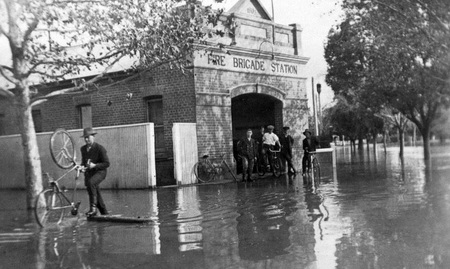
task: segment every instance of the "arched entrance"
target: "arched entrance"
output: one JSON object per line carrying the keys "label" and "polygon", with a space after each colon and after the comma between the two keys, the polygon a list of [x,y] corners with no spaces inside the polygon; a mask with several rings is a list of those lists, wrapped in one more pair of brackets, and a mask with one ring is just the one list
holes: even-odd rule
{"label": "arched entrance", "polygon": [[[283,103],[278,99],[270,95],[254,93],[248,93],[233,97],[231,101],[232,106],[232,124],[233,146],[233,153],[236,160],[238,156],[237,147],[237,142],[241,139],[245,137],[247,129],[252,129],[253,133],[253,138],[257,140],[261,139],[262,135],[260,132],[260,126],[275,125],[275,131],[280,130],[283,123],[282,114]],[[242,166],[239,161],[237,164],[237,172],[241,174]]]}
{"label": "arched entrance", "polygon": [[232,126],[233,142],[244,137],[247,129],[250,128],[253,130],[254,136],[256,136],[261,126],[274,125],[279,130],[282,125],[282,109],[283,105],[281,101],[269,95],[254,93],[250,93],[237,96],[231,99],[232,107]]}

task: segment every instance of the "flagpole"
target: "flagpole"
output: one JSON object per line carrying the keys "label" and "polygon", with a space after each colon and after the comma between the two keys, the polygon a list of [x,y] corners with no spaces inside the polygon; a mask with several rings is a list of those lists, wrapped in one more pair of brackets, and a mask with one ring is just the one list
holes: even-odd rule
{"label": "flagpole", "polygon": [[274,13],[274,9],[273,0],[271,0],[272,14],[272,31],[273,29],[272,38],[272,43],[275,44],[275,28]]}

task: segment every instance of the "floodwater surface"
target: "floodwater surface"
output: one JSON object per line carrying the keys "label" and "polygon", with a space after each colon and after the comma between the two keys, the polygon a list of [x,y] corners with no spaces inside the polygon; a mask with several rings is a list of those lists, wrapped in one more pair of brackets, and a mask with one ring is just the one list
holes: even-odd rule
{"label": "floodwater surface", "polygon": [[[337,147],[337,169],[333,170],[330,163],[323,159],[320,184],[312,184],[300,175],[276,178],[266,177],[251,183],[230,183],[150,190],[134,190],[104,191],[104,198],[112,214],[152,218],[149,224],[126,224],[86,221],[85,217],[68,217],[58,226],[38,228],[33,215],[24,209],[25,195],[23,191],[0,191],[0,268],[249,268],[450,268],[450,146],[432,147],[432,164],[424,164],[421,147],[406,147],[404,162],[398,158],[398,148],[379,149],[375,155],[372,149],[352,152],[346,147]],[[81,189],[82,211],[86,210],[86,193]]]}

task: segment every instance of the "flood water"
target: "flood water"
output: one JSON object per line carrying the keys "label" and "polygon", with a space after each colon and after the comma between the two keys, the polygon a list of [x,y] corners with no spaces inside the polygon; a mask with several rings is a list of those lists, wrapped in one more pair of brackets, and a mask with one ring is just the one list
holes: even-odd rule
{"label": "flood water", "polygon": [[[112,214],[147,217],[153,220],[150,224],[128,224],[92,222],[82,218],[67,217],[61,225],[42,229],[37,226],[33,215],[24,210],[25,196],[24,191],[0,191],[0,268],[248,268],[450,268],[450,146],[434,146],[431,165],[424,165],[422,147],[407,147],[403,164],[399,159],[397,147],[388,148],[386,153],[380,148],[375,155],[373,151],[350,152],[348,147],[337,147],[337,168],[334,173],[330,163],[323,159],[321,183],[317,186],[306,183],[301,175],[294,177],[283,176],[277,179],[268,177],[253,183],[231,183],[151,190],[104,191],[105,201]],[[86,193],[81,189],[82,211],[86,210]]]}

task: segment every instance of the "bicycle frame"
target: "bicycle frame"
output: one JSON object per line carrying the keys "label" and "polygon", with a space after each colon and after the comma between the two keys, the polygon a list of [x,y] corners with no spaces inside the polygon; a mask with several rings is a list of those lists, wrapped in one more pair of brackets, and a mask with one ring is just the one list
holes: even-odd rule
{"label": "bicycle frame", "polygon": [[74,190],[72,194],[72,198],[70,201],[64,193],[59,186],[58,181],[65,177],[66,175],[75,170],[77,170],[77,172],[75,180],[77,180],[79,177],[81,169],[81,166],[75,163],[74,162],[74,166],[69,170],[57,179],[55,180],[51,180],[51,176],[50,178],[47,172],[47,176],[49,177],[49,181],[50,187],[54,192],[59,193],[63,196],[66,201],[71,205],[59,208],[54,208],[56,209],[60,209],[65,208],[74,207],[75,203],[74,203],[76,195],[77,184],[75,184],[75,186]]}
{"label": "bicycle frame", "polygon": [[[217,167],[221,167],[224,164],[226,167],[228,171],[232,175],[236,182],[238,181],[236,176],[227,162],[226,163],[225,156],[227,154],[222,154],[221,156],[221,160]],[[216,169],[216,174],[220,173],[217,170]],[[214,164],[213,165],[216,167]]]}

